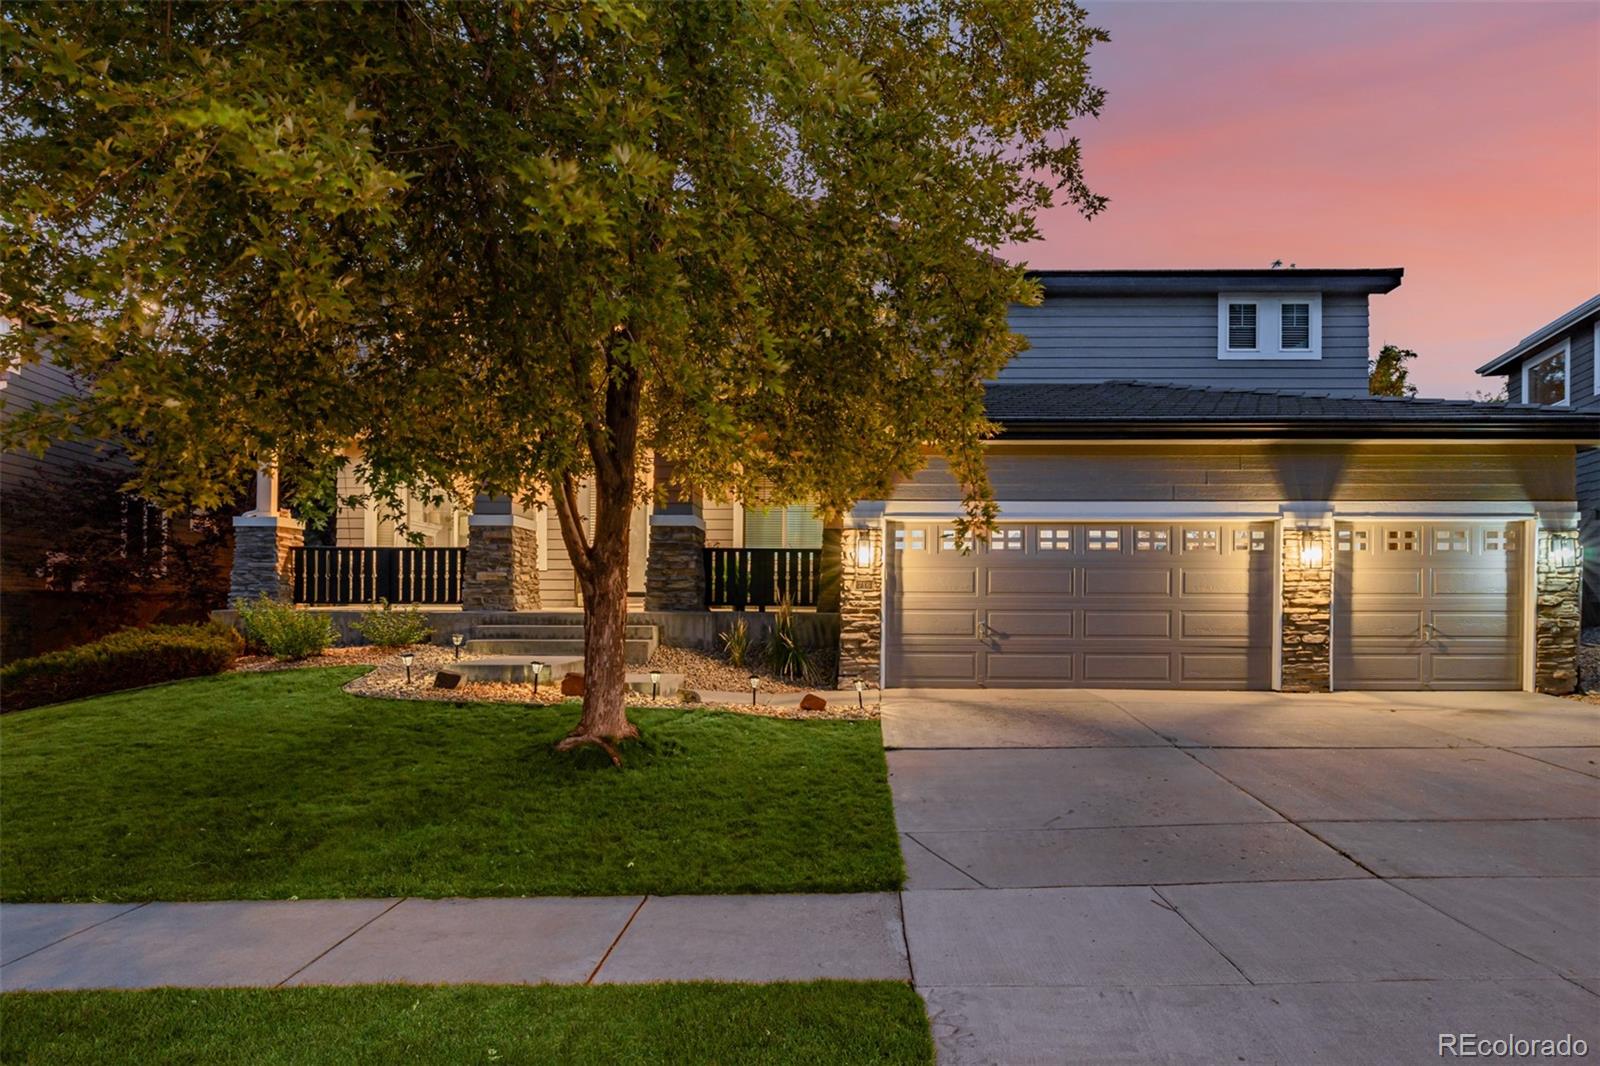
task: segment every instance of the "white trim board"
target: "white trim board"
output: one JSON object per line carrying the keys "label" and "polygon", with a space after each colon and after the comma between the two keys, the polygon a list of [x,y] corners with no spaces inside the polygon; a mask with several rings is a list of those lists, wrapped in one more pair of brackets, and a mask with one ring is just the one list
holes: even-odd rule
{"label": "white trim board", "polygon": [[[1387,517],[1408,518],[1451,517],[1520,518],[1555,512],[1576,512],[1576,501],[1171,501],[1104,501],[998,501],[1000,521],[1096,520],[1199,519],[1275,520],[1286,514],[1320,514],[1328,511],[1337,517]],[[885,517],[895,520],[939,520],[955,518],[965,513],[961,501],[890,501],[882,510]]]}

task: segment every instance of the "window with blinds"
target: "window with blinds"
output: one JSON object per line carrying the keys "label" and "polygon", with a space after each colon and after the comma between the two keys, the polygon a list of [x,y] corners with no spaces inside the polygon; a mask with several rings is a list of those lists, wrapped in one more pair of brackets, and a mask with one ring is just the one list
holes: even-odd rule
{"label": "window with blinds", "polygon": [[1311,346],[1311,313],[1309,304],[1285,302],[1281,305],[1280,328],[1280,345],[1283,350],[1309,350]]}
{"label": "window with blinds", "polygon": [[823,525],[809,504],[797,504],[785,507],[765,508],[746,507],[744,511],[744,546],[754,548],[821,548]]}
{"label": "window with blinds", "polygon": [[1228,304],[1228,349],[1233,350],[1254,350],[1257,346],[1257,332],[1258,304],[1244,302]]}

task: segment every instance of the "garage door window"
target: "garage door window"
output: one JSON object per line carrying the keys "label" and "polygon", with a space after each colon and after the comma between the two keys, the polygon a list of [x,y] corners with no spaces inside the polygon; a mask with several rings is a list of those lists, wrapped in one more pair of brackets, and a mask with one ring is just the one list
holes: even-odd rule
{"label": "garage door window", "polygon": [[1088,551],[1120,551],[1120,529],[1114,528],[1088,528],[1086,538]]}
{"label": "garage door window", "polygon": [[1365,552],[1369,550],[1368,534],[1366,530],[1339,529],[1337,533],[1337,550],[1345,552],[1353,551],[1360,552]]}
{"label": "garage door window", "polygon": [[1038,534],[1038,551],[1070,551],[1072,547],[1071,532],[1069,528],[1041,528]]}
{"label": "garage door window", "polygon": [[1516,533],[1514,529],[1491,529],[1484,532],[1484,550],[1487,552],[1516,551]]}
{"label": "garage door window", "polygon": [[1417,534],[1415,530],[1409,529],[1386,529],[1385,549],[1390,552],[1415,552],[1417,548]]}
{"label": "garage door window", "polygon": [[1135,551],[1155,551],[1164,552],[1169,550],[1169,531],[1165,529],[1137,529],[1135,533]]}
{"label": "garage door window", "polygon": [[965,553],[969,546],[960,538],[954,528],[942,528],[940,532],[940,551]]}
{"label": "garage door window", "polygon": [[1184,530],[1184,551],[1189,552],[1205,551],[1214,552],[1218,551],[1218,531],[1214,529],[1202,529],[1190,528]]}
{"label": "garage door window", "polygon": [[903,551],[907,550],[920,551],[925,550],[926,538],[924,529],[896,529],[894,536],[894,546],[897,551]]}
{"label": "garage door window", "polygon": [[1233,546],[1235,551],[1266,551],[1266,534],[1264,530],[1253,529],[1236,529],[1233,535]]}
{"label": "garage door window", "polygon": [[1434,532],[1434,550],[1440,552],[1465,552],[1470,550],[1470,538],[1467,530],[1452,528],[1436,528]]}
{"label": "garage door window", "polygon": [[994,531],[990,538],[990,546],[992,551],[1023,551],[1023,530],[1019,527],[1006,527]]}

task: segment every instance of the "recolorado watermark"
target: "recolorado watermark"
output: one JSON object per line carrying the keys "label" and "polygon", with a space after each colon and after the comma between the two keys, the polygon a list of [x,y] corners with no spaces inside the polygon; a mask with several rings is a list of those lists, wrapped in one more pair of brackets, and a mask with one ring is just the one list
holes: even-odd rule
{"label": "recolorado watermark", "polygon": [[1501,1036],[1488,1036],[1470,1033],[1440,1033],[1438,1040],[1438,1055],[1442,1057],[1523,1058],[1545,1057],[1550,1058],[1586,1058],[1589,1049],[1586,1040],[1568,1034],[1556,1038],[1519,1036],[1512,1034]]}

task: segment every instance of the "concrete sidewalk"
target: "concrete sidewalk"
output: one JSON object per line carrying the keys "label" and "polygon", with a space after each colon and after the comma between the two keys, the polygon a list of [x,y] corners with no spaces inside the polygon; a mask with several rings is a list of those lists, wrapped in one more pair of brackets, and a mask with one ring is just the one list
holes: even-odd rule
{"label": "concrete sidewalk", "polygon": [[373,983],[581,984],[703,980],[764,982],[828,978],[909,980],[900,898],[893,893],[833,895],[262,901],[121,904],[0,904],[0,990],[315,985]]}

